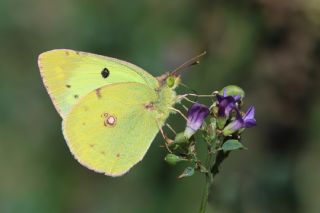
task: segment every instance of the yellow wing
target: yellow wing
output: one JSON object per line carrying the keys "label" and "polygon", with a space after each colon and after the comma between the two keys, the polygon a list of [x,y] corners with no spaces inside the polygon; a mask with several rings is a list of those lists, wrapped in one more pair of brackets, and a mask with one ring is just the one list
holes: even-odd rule
{"label": "yellow wing", "polygon": [[[94,171],[104,173],[111,176],[119,176],[125,173],[143,158],[151,143],[159,130],[158,125],[163,125],[164,119],[158,123],[157,118],[159,115],[153,104],[159,100],[158,94],[143,83],[118,83],[108,85],[98,89],[90,93],[79,101],[63,121],[63,129],[65,138],[70,149],[74,156],[81,164]],[[165,116],[162,113],[161,117]],[[170,114],[165,114],[166,117]]]}
{"label": "yellow wing", "polygon": [[54,104],[61,117],[64,118],[71,109],[74,104],[78,102],[79,99],[95,89],[108,84],[123,82],[135,82],[143,84],[153,88],[158,88],[158,81],[151,75],[146,72],[142,69],[134,65],[127,62],[112,58],[78,51],[63,49],[59,49],[42,53],[39,57],[38,63],[43,81]]}

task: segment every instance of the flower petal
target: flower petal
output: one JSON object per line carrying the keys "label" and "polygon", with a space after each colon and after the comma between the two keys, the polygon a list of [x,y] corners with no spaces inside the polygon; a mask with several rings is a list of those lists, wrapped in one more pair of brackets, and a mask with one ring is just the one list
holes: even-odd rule
{"label": "flower petal", "polygon": [[247,128],[251,127],[256,126],[256,121],[254,117],[255,115],[255,109],[252,105],[247,111],[245,115],[243,117],[244,123],[244,127]]}
{"label": "flower petal", "polygon": [[233,121],[226,126],[223,130],[223,135],[227,136],[232,134],[237,131],[243,127],[243,122],[240,120],[237,119]]}
{"label": "flower petal", "polygon": [[254,117],[255,113],[255,109],[252,105],[247,111],[245,115],[243,116],[242,117],[240,112],[236,107],[235,109],[237,114],[236,119],[227,125],[223,130],[223,134],[226,136],[230,135],[239,130],[243,128],[249,128],[255,126],[256,126],[256,121]]}
{"label": "flower petal", "polygon": [[254,119],[247,119],[249,120],[245,120],[244,125],[245,128],[248,128],[256,126],[256,120]]}
{"label": "flower petal", "polygon": [[254,119],[255,111],[255,109],[252,105],[247,111],[243,118],[244,120],[249,119]]}
{"label": "flower petal", "polygon": [[210,112],[208,107],[204,105],[197,103],[195,103],[189,108],[188,113],[188,117],[187,126],[185,130],[185,133],[186,137],[190,138],[201,126],[204,120],[209,114]]}
{"label": "flower petal", "polygon": [[230,113],[235,107],[235,100],[232,96],[228,96],[224,97],[224,96],[217,95],[217,99],[219,103],[218,115],[221,117],[227,116],[228,118],[230,114]]}
{"label": "flower petal", "polygon": [[241,98],[241,96],[239,95],[238,95],[234,96],[234,98],[235,102],[239,101]]}

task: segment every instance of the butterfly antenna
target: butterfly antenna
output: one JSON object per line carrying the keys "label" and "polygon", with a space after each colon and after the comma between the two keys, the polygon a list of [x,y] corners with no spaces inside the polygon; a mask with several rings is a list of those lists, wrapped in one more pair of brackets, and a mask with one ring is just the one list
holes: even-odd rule
{"label": "butterfly antenna", "polygon": [[200,54],[190,59],[181,65],[171,72],[171,74],[177,76],[179,72],[180,72],[184,69],[194,65],[196,65],[200,63],[199,58],[200,58],[206,54],[206,51],[205,51]]}

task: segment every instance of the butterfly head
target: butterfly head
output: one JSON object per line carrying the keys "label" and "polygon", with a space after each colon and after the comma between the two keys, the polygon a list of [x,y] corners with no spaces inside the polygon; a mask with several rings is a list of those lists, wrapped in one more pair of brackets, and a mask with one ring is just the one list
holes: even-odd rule
{"label": "butterfly head", "polygon": [[179,85],[180,81],[180,76],[183,70],[187,70],[185,69],[188,68],[194,65],[199,64],[199,58],[205,55],[206,53],[207,52],[202,52],[202,53],[190,59],[178,67],[174,70],[170,72],[168,72],[158,77],[157,78],[160,84],[160,86],[166,85],[168,87],[173,89],[177,87]]}

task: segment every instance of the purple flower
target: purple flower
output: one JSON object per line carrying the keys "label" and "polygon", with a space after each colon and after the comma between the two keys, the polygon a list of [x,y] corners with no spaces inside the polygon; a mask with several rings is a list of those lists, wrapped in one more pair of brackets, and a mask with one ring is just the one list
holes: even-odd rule
{"label": "purple flower", "polygon": [[195,103],[190,107],[188,111],[188,115],[187,126],[184,132],[184,135],[188,138],[190,138],[201,126],[204,120],[209,114],[210,112],[208,107],[204,105],[197,103]]}
{"label": "purple flower", "polygon": [[255,113],[255,109],[252,105],[247,111],[244,116],[241,116],[240,112],[237,110],[236,109],[237,115],[236,120],[233,121],[229,124],[223,129],[223,134],[226,136],[230,135],[239,130],[243,128],[249,128],[255,126],[256,126],[256,121],[254,117]]}
{"label": "purple flower", "polygon": [[224,90],[224,94],[222,95],[217,95],[217,99],[219,104],[218,112],[218,116],[221,117],[229,117],[231,111],[237,106],[235,105],[238,100],[240,100],[241,96],[240,95],[232,96],[228,96],[226,90]]}

